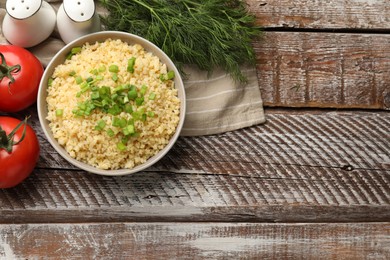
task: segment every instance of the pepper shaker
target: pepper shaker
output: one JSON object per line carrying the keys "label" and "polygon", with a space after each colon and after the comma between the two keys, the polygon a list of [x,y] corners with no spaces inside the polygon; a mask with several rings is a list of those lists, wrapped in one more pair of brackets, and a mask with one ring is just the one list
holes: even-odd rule
{"label": "pepper shaker", "polygon": [[96,11],[96,7],[93,0],[63,0],[63,2],[59,8],[57,15],[57,25],[58,31],[62,39],[66,44],[84,35],[91,33],[96,32],[101,30],[101,25],[99,16]]}
{"label": "pepper shaker", "polygon": [[55,28],[56,20],[56,16],[55,11],[52,6],[45,1],[41,0],[6,0],[6,14],[3,21],[2,30],[4,36],[7,40],[11,44],[26,48],[37,45],[49,37]]}

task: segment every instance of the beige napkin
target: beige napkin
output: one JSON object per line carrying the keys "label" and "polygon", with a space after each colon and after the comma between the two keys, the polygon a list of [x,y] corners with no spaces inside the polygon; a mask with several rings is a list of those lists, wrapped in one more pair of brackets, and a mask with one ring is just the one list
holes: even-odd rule
{"label": "beige napkin", "polygon": [[[187,77],[184,83],[186,91],[187,101],[187,110],[186,117],[181,134],[183,136],[195,136],[216,134],[231,131],[265,122],[263,106],[255,68],[250,68],[243,67],[243,71],[248,79],[248,84],[241,84],[232,80],[232,78],[222,70],[215,70],[213,74],[208,77],[207,72],[201,71],[188,65],[185,70]],[[37,56],[45,67],[58,50],[59,51],[65,45],[61,40],[56,30],[55,30],[50,38],[38,45],[29,49],[33,53]],[[0,0],[0,20],[2,21],[5,14],[5,4],[6,0]],[[57,10],[62,1],[50,0],[55,10]],[[0,44],[8,44],[5,38],[1,35],[0,40]]]}
{"label": "beige napkin", "polygon": [[187,98],[187,113],[183,129],[181,134],[191,136],[221,133],[246,127],[265,122],[264,111],[257,78],[256,69],[247,67],[242,69],[248,79],[248,84],[240,84],[236,82],[227,74],[221,70],[216,70],[211,77],[207,77],[207,72],[201,71],[194,68],[187,68],[185,71],[189,73],[189,78],[184,82]]}

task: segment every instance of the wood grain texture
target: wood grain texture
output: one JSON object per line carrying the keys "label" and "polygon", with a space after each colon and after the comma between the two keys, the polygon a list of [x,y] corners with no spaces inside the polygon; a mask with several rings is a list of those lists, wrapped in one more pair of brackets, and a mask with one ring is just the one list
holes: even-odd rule
{"label": "wood grain texture", "polygon": [[279,28],[296,28],[333,29],[360,29],[381,30],[390,31],[390,6],[388,0],[295,0],[246,0],[249,6],[249,10],[256,15],[258,24],[264,27]]}
{"label": "wood grain texture", "polygon": [[390,6],[387,0],[295,0],[247,0],[250,9],[257,17],[257,24],[266,27],[264,37],[253,43],[256,52],[258,76],[265,105],[269,107],[332,108],[338,109],[266,109],[266,124],[218,135],[197,137],[181,137],[170,152],[154,166],[132,176],[108,177],[93,175],[77,169],[58,155],[47,141],[39,125],[35,107],[10,116],[22,118],[26,115],[31,115],[29,122],[37,132],[41,146],[40,160],[32,175],[16,188],[0,190],[0,259],[247,259],[390,259],[390,113],[374,110],[337,110],[343,108],[390,109]]}
{"label": "wood grain texture", "polygon": [[[256,167],[251,167],[251,163],[275,165],[292,165],[341,169],[348,168],[366,170],[390,170],[390,113],[378,111],[336,110],[325,110],[275,109],[269,108],[265,110],[267,120],[265,124],[217,135],[193,137],[181,137],[176,144],[171,152],[152,169],[178,172],[183,171],[191,174],[191,170],[207,173],[241,174],[249,171],[257,173],[265,171]],[[76,169],[58,155],[46,139],[40,125],[35,107],[31,107],[29,110],[12,115],[22,120],[26,115],[31,116],[29,123],[37,133],[42,149],[38,169]]]}
{"label": "wood grain texture", "polygon": [[385,112],[337,111],[267,110],[266,124],[224,134],[212,136],[180,138],[172,150],[157,164],[143,172],[130,176],[113,178],[98,176],[79,171],[59,157],[45,141],[36,120],[31,121],[40,138],[42,149],[41,159],[33,175],[26,181],[14,189],[0,190],[0,223],[108,221],[193,221],[222,221],[303,222],[390,221],[390,114]]}
{"label": "wood grain texture", "polygon": [[9,259],[70,259],[98,259],[317,259],[371,259],[382,260],[390,258],[390,223],[322,224],[289,224],[277,225],[273,224],[231,223],[128,223],[97,223],[95,224],[57,224],[0,225],[0,258]]}
{"label": "wood grain texture", "polygon": [[257,59],[257,65],[258,77],[264,105],[269,106],[292,107],[361,108],[376,109],[390,109],[390,34],[362,34],[340,33],[290,32],[277,32],[267,31],[262,39],[254,43]]}

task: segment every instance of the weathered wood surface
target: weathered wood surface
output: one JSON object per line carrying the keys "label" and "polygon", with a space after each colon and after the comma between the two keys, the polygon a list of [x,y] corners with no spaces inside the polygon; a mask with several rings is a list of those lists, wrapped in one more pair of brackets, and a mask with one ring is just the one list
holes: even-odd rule
{"label": "weathered wood surface", "polygon": [[258,25],[264,27],[264,37],[253,43],[256,49],[258,77],[265,106],[294,107],[318,107],[390,109],[390,3],[386,0],[373,1],[367,0],[348,0],[314,1],[304,0],[292,1],[288,0],[276,1],[248,0],[249,10],[256,15]]}
{"label": "weathered wood surface", "polygon": [[156,165],[139,174],[123,177],[105,177],[89,174],[76,169],[61,158],[46,141],[36,118],[35,110],[31,109],[32,118],[31,123],[38,134],[42,148],[41,158],[33,175],[16,189],[0,190],[0,223],[51,222],[138,221],[200,221],[314,222],[390,221],[390,113],[382,112],[351,111],[281,110],[267,109],[267,124],[215,136],[180,138],[174,148]]}
{"label": "weathered wood surface", "polygon": [[264,104],[268,106],[314,107],[361,108],[390,109],[390,35],[372,34],[324,33],[296,32],[266,32],[262,40],[254,44],[257,55],[257,71]]}
{"label": "weathered wood surface", "polygon": [[0,258],[5,259],[141,259],[354,259],[369,259],[384,260],[390,258],[390,223],[322,224],[286,224],[282,225],[268,224],[238,223],[149,223],[97,223],[95,224],[57,224],[0,225]]}
{"label": "weathered wood surface", "polygon": [[[265,27],[265,37],[254,43],[257,59],[258,77],[265,105],[269,107],[299,107],[300,109],[266,108],[267,123],[220,135],[180,138],[172,150],[156,165],[138,174],[120,177],[106,177],[89,174],[73,167],[58,155],[46,140],[39,125],[35,107],[11,116],[22,118],[31,113],[30,123],[37,132],[42,149],[39,163],[31,176],[18,187],[0,191],[0,259],[67,259],[71,258],[128,259],[249,259],[390,259],[390,113],[374,109],[390,109],[390,22],[388,1],[355,0],[303,1],[277,0],[268,1],[248,0],[250,8],[257,16],[257,23]],[[345,110],[316,108],[369,108],[370,110]],[[309,106],[317,109],[301,109]]]}
{"label": "weathered wood surface", "polygon": [[363,29],[378,30],[390,32],[390,5],[388,0],[295,0],[246,0],[249,6],[249,10],[256,15],[258,24],[266,28],[276,28],[325,29],[342,29],[346,30]]}

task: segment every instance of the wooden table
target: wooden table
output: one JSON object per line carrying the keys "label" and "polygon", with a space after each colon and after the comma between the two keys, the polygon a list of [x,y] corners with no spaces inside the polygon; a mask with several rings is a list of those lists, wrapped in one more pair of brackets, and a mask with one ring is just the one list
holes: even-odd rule
{"label": "wooden table", "polygon": [[250,10],[256,14],[259,24],[265,28],[264,38],[253,43],[257,54],[258,77],[266,109],[266,124],[214,136],[180,138],[172,150],[156,165],[138,174],[124,177],[106,177],[89,174],[72,166],[61,158],[46,140],[40,127],[35,106],[11,116],[21,118],[31,113],[30,123],[39,136],[42,151],[39,162],[31,177],[16,188],[0,191],[0,259],[229,259],[390,259],[390,115],[387,111],[390,107],[390,3],[386,0],[268,0],[247,0]]}

